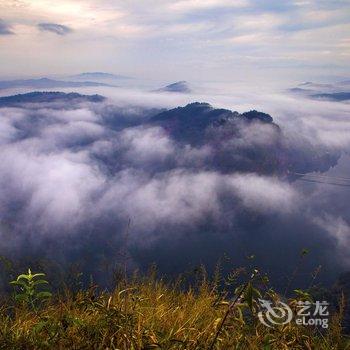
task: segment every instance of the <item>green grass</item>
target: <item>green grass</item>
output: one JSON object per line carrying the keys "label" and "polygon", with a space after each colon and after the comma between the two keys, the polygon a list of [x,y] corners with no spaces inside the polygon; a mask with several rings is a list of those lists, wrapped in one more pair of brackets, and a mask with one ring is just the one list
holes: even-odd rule
{"label": "green grass", "polygon": [[[301,326],[291,323],[273,328],[269,328],[261,324],[257,317],[255,294],[247,290],[231,310],[225,323],[219,333],[218,329],[233,297],[228,297],[228,293],[218,289],[217,282],[210,284],[205,276],[192,287],[183,288],[180,283],[170,284],[156,278],[153,273],[146,277],[134,277],[117,285],[113,292],[98,291],[97,286],[91,286],[88,290],[75,292],[68,290],[55,294],[50,300],[42,301],[35,309],[25,302],[19,303],[11,297],[4,301],[1,307],[0,326],[0,349],[126,349],[209,349],[216,334],[218,333],[213,349],[269,350],[310,349],[320,350],[339,349],[350,349],[350,343],[342,333],[341,324],[342,312],[334,312],[330,320],[330,327],[325,330]],[[279,298],[278,294],[270,290],[257,289],[262,287],[251,280],[251,288],[264,296]],[[288,303],[293,308],[298,299],[289,299]]]}

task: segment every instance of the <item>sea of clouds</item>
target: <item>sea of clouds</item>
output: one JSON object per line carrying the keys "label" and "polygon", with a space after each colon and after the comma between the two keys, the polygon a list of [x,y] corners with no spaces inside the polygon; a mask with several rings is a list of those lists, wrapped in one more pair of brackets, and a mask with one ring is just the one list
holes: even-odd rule
{"label": "sea of clouds", "polygon": [[[284,286],[289,274],[294,269],[303,248],[310,249],[300,281],[305,281],[318,264],[323,266],[321,280],[328,283],[349,267],[350,257],[347,249],[350,235],[350,187],[322,183],[301,181],[288,173],[291,167],[304,173],[346,177],[350,169],[348,153],[350,141],[350,105],[345,103],[310,100],[283,92],[273,92],[260,88],[248,93],[234,86],[210,84],[190,94],[155,93],[132,89],[84,88],[81,93],[98,93],[107,97],[102,103],[62,101],[46,103],[32,103],[0,107],[0,252],[12,258],[35,257],[53,259],[65,264],[80,262],[83,270],[97,275],[102,273],[100,266],[105,261],[114,266],[126,258],[131,269],[145,269],[154,261],[162,273],[172,275],[204,263],[210,270],[225,254],[230,257],[230,268],[248,264],[246,256],[255,255],[254,264],[271,275],[276,286]],[[206,133],[202,143],[176,139],[163,125],[150,122],[150,118],[162,111],[189,103],[195,101],[207,102],[218,108],[226,108],[240,112],[256,109],[271,114],[279,128],[261,122],[239,125],[239,137],[223,137],[219,129]],[[273,162],[266,167],[266,159],[278,160],[278,166]],[[16,91],[3,91],[2,96]],[[251,158],[251,151],[258,155]]]}

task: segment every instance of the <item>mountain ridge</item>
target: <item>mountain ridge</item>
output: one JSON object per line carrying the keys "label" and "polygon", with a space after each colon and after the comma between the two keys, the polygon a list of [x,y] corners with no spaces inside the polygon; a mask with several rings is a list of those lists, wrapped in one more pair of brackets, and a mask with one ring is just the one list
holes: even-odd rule
{"label": "mountain ridge", "polygon": [[6,80],[0,81],[0,89],[5,89],[25,87],[40,88],[46,89],[53,88],[63,88],[86,87],[116,87],[116,86],[108,84],[96,82],[86,81],[82,81],[78,82],[74,81],[56,80],[43,77],[45,78],[32,79],[10,80]]}

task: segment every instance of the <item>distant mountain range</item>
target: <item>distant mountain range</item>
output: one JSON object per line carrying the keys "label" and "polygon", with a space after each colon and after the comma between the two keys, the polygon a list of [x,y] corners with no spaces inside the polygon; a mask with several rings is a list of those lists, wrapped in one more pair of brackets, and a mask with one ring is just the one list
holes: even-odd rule
{"label": "distant mountain range", "polygon": [[298,85],[297,87],[289,89],[289,93],[290,92],[294,94],[298,94],[311,99],[324,100],[332,101],[345,102],[350,100],[350,90],[349,92],[350,85],[350,81],[343,81],[338,83],[330,84],[325,84],[309,82],[305,82]]}
{"label": "distant mountain range", "polygon": [[108,87],[116,87],[113,85],[98,82],[84,81],[68,81],[56,80],[45,78],[41,78],[39,79],[18,80],[0,81],[0,89],[5,89],[25,87],[32,88],[40,89],[63,88],[67,88],[76,87],[74,88],[83,87],[99,87],[103,86]]}
{"label": "distant mountain range", "polygon": [[185,93],[189,93],[191,92],[191,88],[189,86],[188,82],[184,81],[180,81],[168,85],[157,90],[155,91],[158,92],[166,92]]}
{"label": "distant mountain range", "polygon": [[93,102],[95,103],[104,101],[105,97],[98,95],[84,95],[76,93],[50,92],[31,92],[31,93],[12,95],[13,96],[0,97],[0,107],[6,106],[7,107],[17,107],[26,104],[50,103],[59,102],[71,103],[88,102]]}
{"label": "distant mountain range", "polygon": [[305,82],[300,84],[297,86],[307,89],[331,89],[335,87],[331,84],[316,83],[310,82]]}
{"label": "distant mountain range", "polygon": [[118,80],[133,79],[130,77],[122,75],[118,75],[109,73],[101,72],[85,72],[75,75],[73,75],[69,78],[78,79],[98,80]]}
{"label": "distant mountain range", "polygon": [[313,94],[312,97],[318,99],[328,100],[335,101],[349,101],[350,99],[350,92],[337,92],[333,93],[325,93]]}

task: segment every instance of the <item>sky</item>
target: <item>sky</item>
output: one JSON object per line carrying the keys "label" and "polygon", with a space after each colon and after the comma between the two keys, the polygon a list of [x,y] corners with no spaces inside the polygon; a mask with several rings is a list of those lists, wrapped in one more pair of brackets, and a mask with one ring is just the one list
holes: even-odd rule
{"label": "sky", "polygon": [[211,81],[273,81],[283,84],[307,80],[339,80],[349,77],[350,59],[350,0],[288,0],[284,1],[238,0],[126,0],[61,0],[53,5],[52,0],[0,0],[0,77],[28,77],[71,74],[84,71],[101,71],[132,76],[144,79]]}

